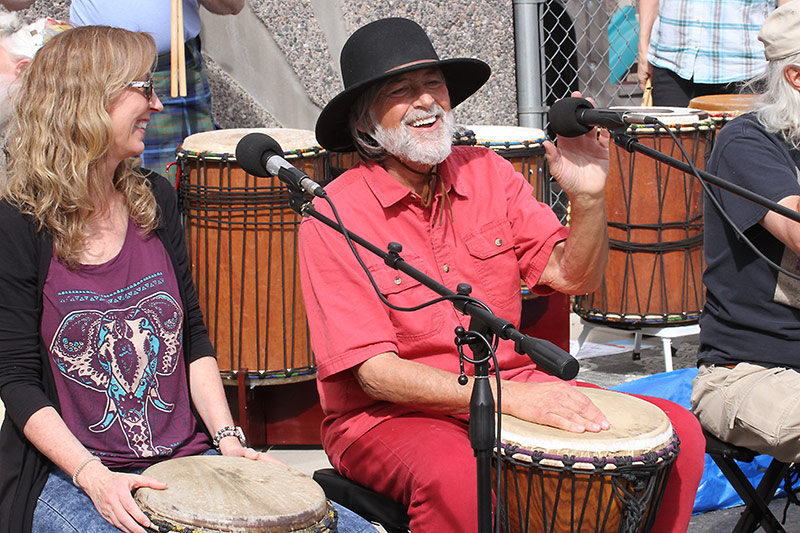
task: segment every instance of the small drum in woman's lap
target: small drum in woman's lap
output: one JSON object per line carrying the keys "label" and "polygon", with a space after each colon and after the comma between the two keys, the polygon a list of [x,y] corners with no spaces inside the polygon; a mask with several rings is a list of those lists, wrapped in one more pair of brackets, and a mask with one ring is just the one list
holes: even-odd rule
{"label": "small drum in woman's lap", "polygon": [[[612,144],[610,148],[610,166],[606,189],[606,199],[610,250],[608,264],[601,288],[591,294],[575,297],[574,311],[586,320],[624,327],[679,325],[697,322],[705,298],[701,278],[704,267],[703,250],[703,194],[701,185],[695,177],[642,154],[631,152]],[[706,150],[710,143],[714,128],[705,111],[682,108],[639,108],[625,109],[658,117],[678,139],[692,162],[699,170],[704,168]],[[680,148],[663,128],[652,126],[631,126],[627,133],[643,145],[648,146],[679,160],[683,159]]]}
{"label": "small drum in woman's lap", "polygon": [[260,132],[275,138],[284,150],[286,159],[317,181],[324,181],[327,171],[326,153],[317,145],[313,131],[278,129],[234,129],[204,132],[187,137],[178,151],[179,175],[178,192],[187,238],[187,245],[200,301],[223,375],[229,377],[246,368],[250,378],[268,380],[273,383],[313,378],[315,368],[309,343],[304,306],[300,289],[296,231],[300,218],[288,205],[289,190],[275,177],[254,177],[240,168],[234,155],[237,142],[248,133]]}
{"label": "small drum in woman's lap", "polygon": [[224,532],[248,533],[263,532],[285,533],[290,532],[322,533],[336,531],[335,511],[327,500],[321,487],[309,477],[291,468],[276,464],[236,457],[226,457],[215,454],[166,460],[148,468],[142,473],[168,484],[165,490],[141,488],[136,491],[134,497],[138,505],[151,521],[156,531],[195,532],[209,533]]}
{"label": "small drum in woman's lap", "polygon": [[617,392],[581,387],[581,392],[585,393],[606,416],[611,424],[610,429],[599,433],[573,433],[520,420],[503,414],[501,452],[503,475],[500,503],[509,530],[514,532],[611,531],[639,532],[649,530],[656,516],[671,468],[679,451],[679,443],[666,414],[657,407],[643,400]]}

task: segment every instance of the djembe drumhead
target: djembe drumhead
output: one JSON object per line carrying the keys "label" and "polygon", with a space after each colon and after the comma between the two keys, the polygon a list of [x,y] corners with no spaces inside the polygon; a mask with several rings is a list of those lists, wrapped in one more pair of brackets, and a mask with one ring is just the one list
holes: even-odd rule
{"label": "djembe drumhead", "polygon": [[237,457],[206,455],[165,460],[148,468],[142,473],[169,484],[166,490],[139,488],[133,498],[159,531],[195,531],[205,533],[230,532],[242,533],[269,532],[279,533],[300,531],[321,533],[335,530],[335,513],[326,499],[322,488],[308,476],[290,468],[277,464]]}
{"label": "djembe drumhead", "polygon": [[654,520],[671,466],[678,454],[678,441],[666,414],[653,404],[626,394],[587,387],[581,389],[606,416],[611,424],[610,429],[599,433],[574,433],[517,419],[503,414],[501,454],[503,465],[503,488],[500,499],[502,512],[511,531],[547,532],[556,531],[621,531],[632,532],[646,531]]}

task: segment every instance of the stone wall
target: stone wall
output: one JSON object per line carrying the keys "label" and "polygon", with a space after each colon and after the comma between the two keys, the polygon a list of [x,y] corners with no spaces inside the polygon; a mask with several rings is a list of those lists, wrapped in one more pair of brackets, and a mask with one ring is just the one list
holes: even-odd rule
{"label": "stone wall", "polygon": [[[417,20],[428,32],[441,58],[477,57],[489,63],[494,73],[484,88],[455,110],[459,123],[516,125],[517,118],[513,15],[512,0],[430,0],[423,2],[412,0],[248,0],[245,9],[238,16],[217,16],[202,10],[204,28],[201,35],[211,83],[215,121],[222,128],[260,127],[279,127],[313,129],[316,117],[325,103],[342,89],[338,60],[340,49],[349,34],[365,23],[388,16],[402,16]],[[39,0],[21,14],[28,21],[44,15],[67,20],[70,0]]]}

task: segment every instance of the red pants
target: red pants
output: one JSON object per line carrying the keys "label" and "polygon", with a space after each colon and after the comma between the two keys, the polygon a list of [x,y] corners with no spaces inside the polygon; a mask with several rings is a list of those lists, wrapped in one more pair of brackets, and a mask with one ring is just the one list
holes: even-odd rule
{"label": "red pants", "polygon": [[[372,429],[347,449],[342,458],[340,470],[343,475],[408,506],[412,533],[477,532],[477,516],[476,461],[470,445],[465,424],[451,417],[418,413],[387,420]],[[668,416],[681,441],[678,457],[673,466],[652,532],[686,532],[696,493],[703,472],[705,442],[698,423],[693,414],[679,405],[664,399],[638,396],[660,407]]]}

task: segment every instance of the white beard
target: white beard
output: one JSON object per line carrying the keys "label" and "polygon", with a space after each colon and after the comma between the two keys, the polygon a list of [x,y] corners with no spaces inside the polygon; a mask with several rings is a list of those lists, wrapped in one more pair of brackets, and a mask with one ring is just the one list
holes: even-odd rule
{"label": "white beard", "polygon": [[[438,104],[434,104],[430,110],[418,110],[412,109],[404,118],[402,123],[396,128],[386,129],[377,124],[372,135],[379,145],[390,154],[403,160],[424,165],[436,165],[445,160],[450,154],[452,146],[452,141],[456,126],[452,112],[445,112]],[[410,122],[431,116],[431,113],[443,119],[442,126],[431,131],[420,127],[412,136]]]}

